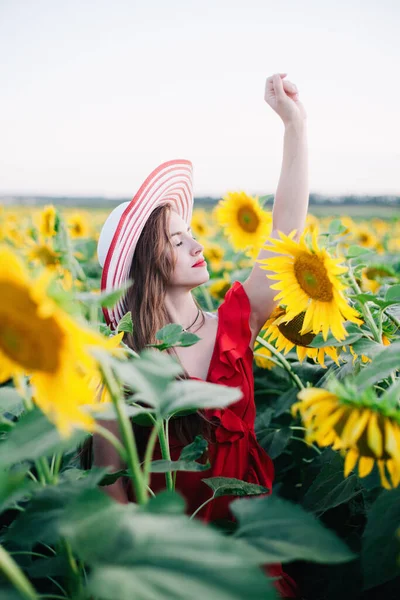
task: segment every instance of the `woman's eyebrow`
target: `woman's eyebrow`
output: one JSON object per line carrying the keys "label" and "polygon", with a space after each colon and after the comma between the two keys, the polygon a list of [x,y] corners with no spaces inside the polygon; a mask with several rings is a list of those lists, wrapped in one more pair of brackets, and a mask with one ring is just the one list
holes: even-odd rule
{"label": "woman's eyebrow", "polygon": [[[172,234],[171,235],[172,238],[173,236],[183,234],[181,233],[183,232],[180,231],[176,232]],[[190,225],[187,229],[187,233],[191,228]]]}

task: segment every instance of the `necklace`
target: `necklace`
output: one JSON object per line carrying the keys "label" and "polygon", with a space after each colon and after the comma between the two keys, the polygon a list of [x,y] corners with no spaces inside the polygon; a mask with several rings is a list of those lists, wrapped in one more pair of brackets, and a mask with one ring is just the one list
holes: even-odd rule
{"label": "necklace", "polygon": [[200,309],[198,309],[197,315],[194,321],[189,327],[185,328],[183,328],[183,331],[188,331],[196,322],[198,318],[200,313]]}

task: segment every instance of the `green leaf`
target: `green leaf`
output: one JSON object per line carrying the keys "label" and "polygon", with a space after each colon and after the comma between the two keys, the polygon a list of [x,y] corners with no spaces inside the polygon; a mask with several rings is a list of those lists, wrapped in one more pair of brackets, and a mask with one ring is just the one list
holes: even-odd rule
{"label": "green leaf", "polygon": [[278,457],[283,451],[286,447],[290,440],[292,436],[292,430],[288,427],[284,427],[279,429],[273,428],[269,428],[265,430],[259,435],[257,436],[260,444],[265,450],[272,460]]}
{"label": "green leaf", "polygon": [[[351,298],[357,299],[364,306],[367,302],[371,302],[383,309],[388,307],[399,303],[399,300],[397,296],[397,292],[395,289],[389,296],[390,299],[384,300],[369,292],[359,294],[349,295],[350,299]],[[393,288],[400,287],[400,286],[392,286]]]}
{"label": "green leaf", "polygon": [[138,512],[143,511],[146,513],[180,515],[184,515],[186,506],[186,502],[183,496],[175,491],[164,490],[153,497],[150,498],[146,505],[142,505],[138,508]]}
{"label": "green leaf", "polygon": [[230,508],[240,523],[234,535],[235,538],[243,539],[249,544],[264,552],[265,562],[287,562],[295,560],[302,560],[326,563],[339,563],[352,560],[356,557],[348,548],[333,532],[326,528],[311,514],[306,512],[299,506],[276,496],[272,495],[267,497],[236,500],[230,503]]}
{"label": "green leaf", "polygon": [[337,453],[329,454],[328,460],[324,457],[325,461],[320,471],[315,477],[303,498],[302,505],[307,511],[311,511],[318,516],[321,516],[324,512],[347,502],[360,493],[361,489],[360,482],[357,476],[353,474],[345,478],[344,475],[344,462],[342,457]]}
{"label": "green leaf", "polygon": [[369,248],[364,247],[356,245],[350,245],[346,253],[346,256],[348,259],[353,258],[357,258],[368,253],[372,253],[374,251]]}
{"label": "green leaf", "polygon": [[207,449],[208,445],[207,441],[201,436],[197,435],[192,443],[184,447],[181,452],[179,459],[182,460],[186,460],[190,461],[192,460],[196,460],[202,456]]}
{"label": "green leaf", "polygon": [[366,338],[362,338],[354,343],[352,346],[354,351],[357,355],[365,355],[372,359],[380,352],[385,348],[385,346],[374,341]]}
{"label": "green leaf", "polygon": [[50,456],[56,452],[63,452],[75,447],[84,440],[87,434],[82,431],[75,431],[70,438],[66,439],[61,438],[55,426],[41,413],[39,409],[35,409],[22,415],[20,419],[11,430],[6,440],[0,443],[0,466],[5,468],[26,460],[31,461],[43,456]]}
{"label": "green leaf", "polygon": [[146,349],[140,353],[140,357],[127,361],[119,361],[113,358],[111,362],[113,368],[121,382],[126,384],[140,396],[140,400],[144,401],[154,408],[160,404],[160,399],[168,384],[175,376],[182,373],[182,368],[175,359],[168,355],[152,349]]}
{"label": "green leaf", "polygon": [[204,597],[225,600],[241,600],[248,597],[263,600],[276,599],[276,593],[259,566],[262,559],[261,553],[243,542],[226,537],[214,528],[179,514],[161,513],[152,506],[147,510],[146,505],[138,507],[132,503],[125,505],[114,502],[97,490],[89,490],[70,505],[62,519],[61,532],[70,542],[73,552],[90,566],[88,593],[103,600],[132,600],[132,589],[136,600],[146,600],[150,598],[175,599],[178,591],[180,599],[200,598]]}
{"label": "green leaf", "polygon": [[162,350],[175,346],[187,347],[196,343],[201,339],[196,334],[184,331],[181,325],[172,323],[165,326],[156,333],[156,339],[162,341],[162,344],[150,345],[151,347],[155,347]]}
{"label": "green leaf", "polygon": [[240,496],[245,496],[265,494],[271,491],[267,488],[260,485],[246,482],[235,478],[217,477],[212,477],[214,478],[202,479],[203,482],[213,490],[213,497],[216,498],[229,495]]}
{"label": "green leaf", "polygon": [[17,471],[10,472],[2,469],[0,471],[0,511],[2,512],[23,498],[29,496],[38,485],[39,484],[27,478],[28,467]]}
{"label": "green leaf", "polygon": [[384,490],[374,503],[368,515],[368,521],[362,539],[362,547],[361,558],[363,569],[365,590],[378,586],[400,575],[400,567],[398,559],[400,552],[400,537],[396,535],[400,522],[400,487],[389,491]]}
{"label": "green leaf", "polygon": [[390,286],[386,291],[385,297],[385,301],[386,303],[395,304],[400,304],[400,284],[395,284],[397,285]]}
{"label": "green leaf", "polygon": [[182,326],[178,324],[170,323],[165,326],[161,329],[157,331],[155,336],[157,340],[160,340],[166,343],[173,344],[178,340],[183,330]]}
{"label": "green leaf", "polygon": [[9,387],[0,387],[0,409],[1,413],[7,412],[13,415],[18,417],[23,413],[25,409],[23,401],[21,397],[15,388]]}
{"label": "green leaf", "polygon": [[375,356],[373,362],[362,368],[359,374],[355,378],[354,383],[362,389],[370,386],[380,381],[389,376],[391,372],[400,368],[400,341],[393,343]]}
{"label": "green leaf", "polygon": [[117,333],[123,332],[132,333],[133,333],[133,325],[131,311],[127,311],[129,312],[125,313],[118,323],[117,329]]}
{"label": "green leaf", "polygon": [[329,334],[325,342],[323,338],[322,333],[319,333],[307,347],[314,348],[319,348],[328,346],[337,347],[347,346],[354,343],[363,337],[362,331],[357,333],[353,333],[349,335],[342,341],[338,341],[332,334]]}
{"label": "green leaf", "polygon": [[126,292],[132,284],[132,280],[128,280],[130,279],[124,281],[120,287],[110,291],[98,293],[88,292],[84,292],[76,294],[76,299],[86,304],[95,304],[107,308],[111,308],[124,296]]}
{"label": "green leaf", "polygon": [[[96,488],[106,472],[106,468],[93,468],[85,476],[74,481],[69,480],[53,486],[37,489],[30,502],[25,508],[25,512],[19,514],[7,530],[5,534],[6,540],[15,542],[18,546],[31,546],[38,542],[53,543],[59,539],[60,533],[59,529],[63,512],[74,499],[78,499],[88,489]],[[97,493],[111,501],[105,494],[96,489]]]}
{"label": "green leaf", "polygon": [[398,400],[400,397],[400,379],[396,379],[394,383],[387,388],[380,398],[380,402],[384,403],[387,405],[392,406],[394,409],[398,409]]}
{"label": "green leaf", "polygon": [[150,467],[150,473],[163,473],[177,471],[188,471],[197,472],[209,470],[211,466],[209,462],[205,464],[198,463],[194,461],[180,460],[175,461],[163,460],[157,460],[151,462]]}
{"label": "green leaf", "polygon": [[204,408],[223,408],[242,398],[242,392],[239,388],[235,388],[201,381],[187,380],[182,381],[174,381],[170,383],[162,396],[159,400],[159,409],[164,419],[178,411],[187,410],[192,410]]}
{"label": "green leaf", "polygon": [[328,230],[329,234],[333,235],[337,235],[346,232],[346,228],[342,223],[340,219],[333,219],[329,224]]}

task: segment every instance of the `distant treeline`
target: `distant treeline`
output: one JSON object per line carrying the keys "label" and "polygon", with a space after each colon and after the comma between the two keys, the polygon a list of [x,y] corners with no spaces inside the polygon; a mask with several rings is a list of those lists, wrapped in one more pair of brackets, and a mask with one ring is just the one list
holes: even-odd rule
{"label": "distant treeline", "polygon": [[[45,195],[39,196],[17,195],[4,195],[0,197],[0,204],[7,205],[31,206],[51,204],[62,206],[80,207],[107,208],[115,206],[120,203],[131,200],[131,198],[114,198],[112,199],[100,196],[55,196]],[[400,196],[388,195],[373,196],[369,195],[356,195],[328,196],[310,193],[310,205],[360,205],[358,204],[400,206]],[[196,206],[207,207],[211,207],[219,201],[221,197],[210,197],[195,197]],[[271,195],[267,204],[272,204],[273,199],[273,195]]]}

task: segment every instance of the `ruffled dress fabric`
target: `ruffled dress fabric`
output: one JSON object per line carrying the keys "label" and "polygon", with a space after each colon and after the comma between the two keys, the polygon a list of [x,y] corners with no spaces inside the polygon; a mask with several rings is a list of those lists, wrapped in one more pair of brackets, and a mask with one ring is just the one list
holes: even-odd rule
{"label": "ruffled dress fabric", "polygon": [[[271,494],[274,477],[274,466],[272,460],[257,441],[254,429],[256,410],[254,399],[253,353],[249,345],[251,340],[251,332],[249,324],[250,312],[250,301],[240,281],[235,281],[226,294],[224,300],[218,309],[218,324],[215,344],[206,380],[211,383],[241,388],[243,395],[241,399],[227,408],[203,410],[205,416],[216,423],[215,436],[216,442],[209,444],[209,458],[212,468],[201,472],[177,472],[176,481],[176,489],[185,497],[187,505],[186,513],[190,515],[204,502],[211,497],[211,489],[201,480],[205,478],[221,477],[235,478],[264,486],[270,490],[267,495]],[[224,496],[213,500],[198,512],[196,517],[206,522],[222,519],[236,520],[229,508],[229,504],[236,496]],[[279,578],[273,582],[281,597],[298,599],[299,595],[295,581],[283,571],[280,563],[263,567],[270,576]],[[150,487],[155,493],[165,488],[165,475],[153,473],[151,477]],[[171,459],[175,461],[179,458],[183,445],[171,435],[170,444]],[[162,459],[159,444],[156,444],[153,460]]]}

